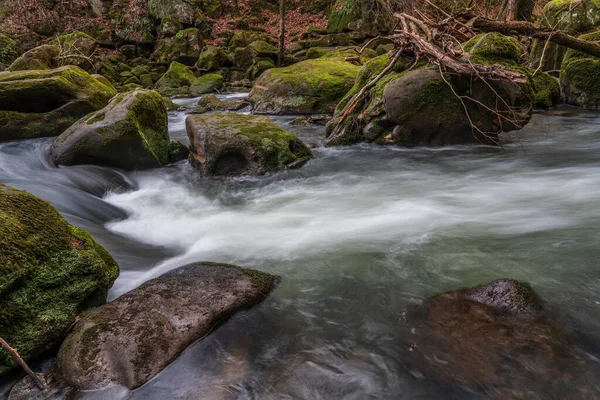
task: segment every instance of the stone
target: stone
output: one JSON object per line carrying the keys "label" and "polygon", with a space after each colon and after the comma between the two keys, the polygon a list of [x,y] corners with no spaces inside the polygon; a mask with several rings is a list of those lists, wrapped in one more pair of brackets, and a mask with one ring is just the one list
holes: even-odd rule
{"label": "stone", "polygon": [[81,390],[90,390],[118,384],[131,389],[141,386],[166,367],[190,345],[209,334],[217,324],[238,310],[249,307],[264,300],[276,283],[277,277],[266,273],[224,264],[204,262],[181,267],[148,282],[110,303],[90,311],[84,315],[60,348],[57,361],[58,371],[68,385]]}
{"label": "stone", "polygon": [[156,89],[167,96],[185,96],[190,97],[199,96],[207,93],[211,93],[223,87],[224,83],[223,77],[218,74],[206,74],[200,77],[196,77],[186,66],[180,63],[173,62],[167,71],[155,85]]}
{"label": "stone", "polygon": [[199,106],[206,111],[238,111],[251,105],[247,100],[221,100],[214,95],[206,95],[199,100],[198,105]]}
{"label": "stone", "polygon": [[458,386],[467,390],[471,396],[478,398],[505,399],[546,398],[592,399],[600,396],[600,391],[596,383],[598,379],[598,367],[589,361],[589,355],[576,344],[574,336],[559,322],[555,320],[546,312],[542,301],[529,284],[509,279],[500,279],[486,285],[442,294],[426,299],[422,304],[408,307],[405,313],[406,326],[401,334],[410,344],[410,361],[415,364],[415,368],[429,382],[454,388]]}
{"label": "stone", "polygon": [[40,70],[47,70],[52,69],[58,66],[56,59],[59,55],[59,51],[58,47],[50,45],[43,45],[34,48],[28,51],[14,61],[7,69],[9,71]]}
{"label": "stone", "polygon": [[16,42],[6,35],[0,32],[0,71],[5,69],[12,64],[14,60],[18,58],[20,54],[20,50]]}
{"label": "stone", "polygon": [[265,71],[275,68],[275,63],[269,57],[264,59],[256,59],[250,68],[246,71],[246,77],[251,80],[254,80],[261,76]]}
{"label": "stone", "polygon": [[91,57],[94,53],[97,47],[97,43],[95,39],[85,33],[78,31],[74,31],[68,34],[62,35],[53,40],[50,44],[55,46],[60,49],[61,56],[66,58],[61,58],[60,63],[62,65],[75,65],[80,67],[85,70],[91,70],[93,65],[90,59],[86,59],[81,57]]}
{"label": "stone", "polygon": [[233,63],[229,56],[220,48],[215,46],[207,46],[202,52],[199,57],[197,61],[197,65],[199,69],[206,71],[214,71],[218,70],[223,67],[229,67],[233,66]]}
{"label": "stone", "polygon": [[534,108],[546,110],[560,103],[561,99],[561,90],[559,80],[544,72],[538,72],[532,79],[532,85],[535,93],[534,102]]}
{"label": "stone", "polygon": [[[560,83],[565,102],[572,105],[590,109],[600,109],[600,58],[594,57],[584,53],[573,50],[567,51],[562,64]],[[600,31],[596,31],[588,34],[583,35],[579,38],[596,41],[600,39]]]}
{"label": "stone", "polygon": [[249,100],[253,105],[253,111],[257,113],[274,114],[299,114],[303,115],[332,113],[338,103],[353,86],[360,67],[344,60],[332,58],[319,59],[303,61],[287,67],[270,69],[263,73],[256,82],[249,96]]}
{"label": "stone", "polygon": [[193,25],[195,17],[195,11],[193,6],[190,2],[183,0],[148,0],[148,9],[151,15],[156,18],[159,19],[166,17],[173,19],[185,25]]}
{"label": "stone", "polygon": [[146,90],[136,90],[116,96],[103,110],[87,115],[54,140],[50,149],[50,157],[55,164],[64,165],[93,164],[128,169],[143,169],[159,167],[168,164],[169,150],[168,122],[166,108],[161,95],[157,92]]}
{"label": "stone", "polygon": [[190,140],[190,162],[200,173],[204,177],[210,178],[215,177],[219,178],[246,175],[259,175],[275,172],[287,168],[298,168],[307,162],[312,156],[311,152],[295,135],[284,130],[265,116],[260,116],[231,113],[214,113],[216,114],[191,115],[186,120],[187,133]]}
{"label": "stone", "polygon": [[152,57],[160,64],[169,64],[174,61],[181,63],[185,65],[192,66],[197,62],[204,44],[202,36],[198,29],[194,28],[179,31],[174,36],[157,41],[156,49]]}
{"label": "stone", "polygon": [[57,136],[82,117],[107,105],[110,100],[116,93],[113,87],[104,84],[76,66],[67,66],[52,70],[47,70],[0,72],[0,142],[5,141],[53,136]]}
{"label": "stone", "polygon": [[[110,255],[85,231],[69,224],[50,204],[24,191],[0,185],[0,285],[0,336],[19,351],[20,356],[27,361],[58,344],[74,322],[79,312],[92,306],[104,303],[109,289],[119,274],[119,267]],[[0,375],[15,367],[15,362],[4,352],[0,350]]]}
{"label": "stone", "polygon": [[183,25],[178,21],[172,18],[168,17],[163,17],[160,25],[158,29],[159,35],[163,38],[172,37],[170,36],[175,36],[178,32],[183,30]]}
{"label": "stone", "polygon": [[278,53],[279,53],[278,49],[274,46],[262,40],[252,41],[248,47],[252,50],[256,57],[263,58],[270,58],[273,62],[277,62],[278,58]]}

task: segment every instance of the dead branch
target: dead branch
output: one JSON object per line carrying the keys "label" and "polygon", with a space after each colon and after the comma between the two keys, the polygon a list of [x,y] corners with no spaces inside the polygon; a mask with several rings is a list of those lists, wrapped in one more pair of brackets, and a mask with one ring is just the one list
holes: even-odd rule
{"label": "dead branch", "polygon": [[0,344],[4,349],[11,357],[15,362],[17,362],[30,377],[38,388],[43,391],[46,389],[45,383],[41,380],[39,376],[30,369],[26,363],[21,357],[18,352],[16,348],[12,348],[4,339],[0,337]]}

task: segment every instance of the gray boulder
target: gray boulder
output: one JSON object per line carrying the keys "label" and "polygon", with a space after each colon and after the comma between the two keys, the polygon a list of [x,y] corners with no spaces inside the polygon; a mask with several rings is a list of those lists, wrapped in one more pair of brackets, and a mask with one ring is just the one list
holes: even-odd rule
{"label": "gray boulder", "polygon": [[51,159],[58,165],[96,164],[128,169],[141,169],[159,167],[169,163],[169,142],[167,112],[162,96],[157,92],[146,90],[135,90],[117,96],[104,109],[83,118],[54,140],[50,150]]}
{"label": "gray boulder", "polygon": [[204,177],[222,177],[246,175],[260,175],[281,170],[285,168],[296,168],[301,166],[312,157],[311,151],[293,134],[284,130],[265,116],[259,116],[230,113],[216,113],[212,114],[189,116],[186,120],[187,133],[190,140],[190,162]]}
{"label": "gray boulder", "polygon": [[86,313],[63,344],[58,355],[57,366],[59,375],[72,387],[83,390],[96,389],[117,384],[133,389],[143,385],[180,355],[186,348],[212,331],[215,326],[233,313],[262,301],[271,292],[278,278],[266,273],[224,264],[210,263],[200,263],[182,267],[150,281],[110,303]]}

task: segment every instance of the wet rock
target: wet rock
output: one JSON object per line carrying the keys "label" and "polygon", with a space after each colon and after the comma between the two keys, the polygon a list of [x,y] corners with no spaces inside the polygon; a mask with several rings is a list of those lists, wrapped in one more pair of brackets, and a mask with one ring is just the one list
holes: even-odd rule
{"label": "wet rock", "polygon": [[288,67],[271,69],[263,73],[256,82],[249,96],[249,100],[253,105],[253,111],[258,113],[273,114],[300,114],[304,115],[332,113],[338,103],[353,85],[360,67],[341,59],[333,58],[320,59],[303,61]]}
{"label": "wet rock", "polygon": [[[79,312],[87,308],[105,302],[108,291],[119,274],[119,267],[109,254],[86,232],[69,224],[50,204],[26,192],[0,185],[0,283],[0,336],[17,349],[26,361],[59,343]],[[14,361],[4,352],[0,352],[0,375],[16,366]]]}
{"label": "wet rock", "polygon": [[217,96],[213,95],[206,95],[201,98],[198,103],[198,106],[202,109],[206,111],[238,111],[251,105],[247,100],[242,99],[238,100],[233,99],[231,100],[220,100]]}
{"label": "wet rock", "polygon": [[588,399],[596,398],[600,393],[591,374],[586,355],[576,347],[573,338],[563,325],[551,319],[544,310],[543,303],[529,284],[507,279],[501,279],[482,286],[443,294],[427,299],[420,305],[411,307],[406,312],[406,336],[411,342],[411,353],[420,372],[428,379],[454,387],[458,386],[486,393],[485,398],[501,399],[512,398],[555,398]]}
{"label": "wet rock", "polygon": [[93,111],[103,108],[116,93],[112,86],[107,86],[76,66],[69,66],[47,71],[28,71],[0,72],[0,141],[27,139],[59,135],[79,119]]}
{"label": "wet rock", "polygon": [[275,172],[285,168],[296,168],[301,166],[309,160],[312,156],[311,152],[295,135],[284,130],[266,117],[229,113],[211,114],[189,116],[186,120],[187,133],[190,140],[190,163],[205,177],[222,177],[246,175],[260,175],[271,172]]}
{"label": "wet rock", "polygon": [[140,169],[160,167],[168,163],[169,151],[168,121],[166,108],[162,96],[157,92],[145,90],[136,90],[116,96],[104,109],[83,118],[54,140],[50,152],[51,159],[58,165],[93,164],[128,169]]}
{"label": "wet rock", "polygon": [[167,366],[190,345],[211,332],[214,326],[233,313],[262,301],[271,291],[278,277],[261,272],[223,264],[201,263],[182,267],[150,281],[110,303],[86,313],[63,344],[59,352],[57,364],[58,372],[68,385],[81,390],[96,389],[112,385],[121,385],[133,389],[142,385]]}

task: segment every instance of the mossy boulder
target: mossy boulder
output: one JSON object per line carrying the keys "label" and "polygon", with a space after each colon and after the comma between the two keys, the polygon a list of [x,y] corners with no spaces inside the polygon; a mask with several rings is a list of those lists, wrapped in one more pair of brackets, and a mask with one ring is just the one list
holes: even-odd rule
{"label": "mossy boulder", "polygon": [[108,86],[74,65],[51,70],[31,71],[0,72],[0,141],[27,139],[59,135],[80,118],[92,112],[105,107],[116,92],[112,86]]}
{"label": "mossy boulder", "polygon": [[156,49],[153,56],[157,63],[162,64],[169,64],[174,61],[190,66],[195,64],[199,57],[204,44],[202,36],[199,30],[194,28],[178,31],[174,36],[157,41]]}
{"label": "mossy boulder", "polygon": [[[86,232],[67,223],[50,204],[24,191],[0,185],[0,295],[0,336],[19,351],[20,356],[28,360],[59,343],[80,312],[92,306],[104,303],[109,289],[119,274],[119,267],[109,254]],[[15,362],[4,351],[0,349],[0,375],[16,366]]]}
{"label": "mossy boulder", "polygon": [[233,63],[229,56],[221,48],[214,46],[207,46],[202,52],[199,57],[197,61],[197,66],[201,69],[207,71],[215,71],[220,69],[224,67],[229,67],[233,66]]}
{"label": "mossy boulder", "polygon": [[167,96],[184,96],[192,97],[214,92],[222,88],[224,83],[223,77],[218,74],[206,74],[200,77],[196,77],[185,65],[177,62],[173,62],[167,71],[155,85],[156,89]]}
{"label": "mossy boulder", "polygon": [[237,311],[250,307],[264,300],[274,288],[278,277],[259,271],[240,268],[232,265],[204,262],[181,267],[145,283],[138,288],[101,307],[90,311],[84,315],[60,348],[57,363],[58,371],[69,386],[82,390],[100,389],[107,386],[118,385],[133,389],[143,385],[172,362],[189,346],[211,333],[215,326]]}
{"label": "mossy boulder", "polygon": [[251,43],[258,40],[263,41],[267,41],[267,36],[264,32],[246,31],[238,31],[240,32],[235,32],[229,41],[229,46],[232,48],[247,47]]}
{"label": "mossy boulder", "polygon": [[5,69],[12,64],[15,59],[19,57],[20,51],[16,42],[6,35],[0,32],[0,71]]}
{"label": "mossy boulder", "polygon": [[58,47],[51,45],[44,45],[33,48],[16,59],[6,70],[12,71],[35,70],[45,70],[52,69],[58,66],[56,58],[60,55],[60,51]]}
{"label": "mossy boulder", "polygon": [[[562,65],[561,74],[561,86],[566,103],[590,109],[596,109],[600,108],[600,58],[594,57],[584,53],[573,50],[569,50],[566,54]],[[600,31],[582,35],[582,39],[594,41],[600,40]]]}
{"label": "mossy boulder", "polygon": [[202,11],[207,17],[215,19],[222,16],[225,8],[221,0],[203,0],[201,6]]}
{"label": "mossy boulder", "polygon": [[351,0],[336,0],[331,9],[328,19],[327,31],[331,33],[339,33],[349,31],[349,24],[354,21],[360,18],[362,14],[360,9],[360,5],[356,2]]}
{"label": "mossy boulder", "polygon": [[60,59],[61,65],[76,65],[88,71],[93,65],[89,60],[81,57],[89,57],[93,55],[97,47],[97,43],[95,39],[85,33],[78,31],[74,31],[68,34],[62,35],[53,40],[50,44],[57,47],[59,50],[61,55],[65,57]]}
{"label": "mossy boulder", "polygon": [[158,28],[158,32],[160,36],[164,38],[174,36],[179,32],[183,30],[183,25],[178,21],[172,18],[168,17],[163,17],[160,25]]}
{"label": "mossy boulder", "polygon": [[[126,14],[130,5],[130,0],[115,0],[111,8],[109,14],[109,19],[110,25],[116,37],[119,41],[132,42],[137,44],[150,45],[155,43],[156,26],[152,18],[141,15],[135,18],[130,15]],[[157,17],[159,20],[161,17]]]}
{"label": "mossy boulder", "polygon": [[117,96],[102,110],[90,114],[83,118],[54,140],[50,150],[50,157],[58,165],[96,164],[126,169],[142,169],[158,167],[168,164],[169,142],[167,112],[162,96],[157,92],[145,90],[135,90]]}
{"label": "mossy boulder", "polygon": [[539,72],[533,76],[532,81],[533,89],[535,93],[534,104],[535,108],[544,110],[552,107],[560,102],[561,98],[561,92],[559,80],[548,74],[548,73]]}
{"label": "mossy boulder", "polygon": [[177,21],[185,25],[191,25],[194,23],[196,12],[193,5],[189,1],[183,0],[148,0],[148,9],[151,15],[157,19],[161,19],[167,17]]}
{"label": "mossy boulder", "polygon": [[287,168],[296,168],[301,166],[312,157],[311,151],[293,134],[285,131],[267,117],[232,113],[217,113],[211,114],[189,116],[186,120],[187,133],[190,140],[190,163],[205,177],[225,177],[245,175],[260,175],[277,171]]}
{"label": "mossy boulder", "polygon": [[278,49],[274,46],[270,44],[263,40],[258,40],[252,42],[248,47],[252,50],[256,57],[263,58],[269,58],[274,62],[278,61]]}
{"label": "mossy boulder", "polygon": [[275,114],[317,114],[332,113],[337,104],[354,84],[356,76],[361,67],[341,59],[330,58],[326,59],[307,60],[287,67],[271,69],[262,74],[255,84],[248,98],[253,105],[253,110],[258,113]]}
{"label": "mossy boulder", "polygon": [[[472,77],[453,74],[441,75],[438,69],[423,63],[418,64],[410,71],[406,70],[415,60],[400,59],[389,73],[375,85],[356,106],[354,112],[342,121],[341,117],[345,107],[364,85],[380,73],[389,64],[389,55],[384,55],[371,61],[363,66],[356,85],[340,103],[334,118],[328,127],[328,145],[345,145],[363,141],[404,146],[425,145],[448,145],[464,143],[480,143],[497,144],[499,133],[522,128],[532,116],[534,93],[530,82],[518,83],[509,80],[493,79],[486,82]],[[498,34],[479,35],[464,46],[473,62],[489,66],[497,66],[520,72],[529,80],[528,71],[519,64],[521,56],[519,45],[513,40]],[[509,114],[510,118],[500,118],[489,109],[496,109],[502,114]],[[464,106],[456,95],[469,97]],[[476,128],[472,130],[471,121],[475,124]],[[466,106],[470,117],[465,112]]]}
{"label": "mossy boulder", "polygon": [[265,71],[275,68],[276,66],[274,62],[271,58],[266,58],[262,59],[258,58],[253,63],[246,71],[246,78],[251,79],[249,80],[254,80],[261,76]]}
{"label": "mossy boulder", "polygon": [[224,100],[220,100],[217,96],[213,95],[206,95],[199,100],[197,110],[204,112],[209,111],[238,111],[242,109],[250,106],[250,103],[246,100],[242,99],[234,100],[236,99]]}
{"label": "mossy boulder", "polygon": [[[569,34],[575,35],[587,32],[600,25],[600,3],[596,0],[552,0],[546,4],[539,22],[544,26],[563,31]],[[536,70],[539,66],[542,71],[556,71],[561,69],[563,59],[568,49],[565,47],[552,43],[546,43],[546,40],[534,40],[531,51],[530,60],[530,66]]]}

